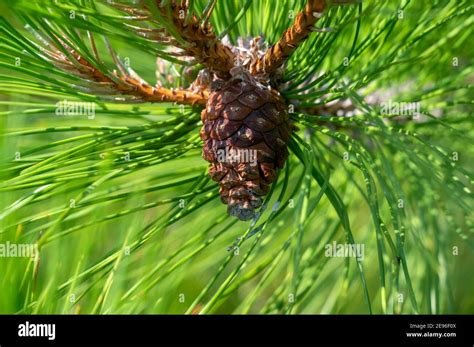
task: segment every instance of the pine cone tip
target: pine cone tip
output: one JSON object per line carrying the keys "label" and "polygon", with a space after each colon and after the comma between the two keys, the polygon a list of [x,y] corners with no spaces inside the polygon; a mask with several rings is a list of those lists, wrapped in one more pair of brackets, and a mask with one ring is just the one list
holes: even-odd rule
{"label": "pine cone tip", "polygon": [[241,204],[237,204],[233,205],[228,205],[228,214],[237,218],[242,221],[247,221],[253,219],[255,216],[255,210],[251,208],[246,208]]}

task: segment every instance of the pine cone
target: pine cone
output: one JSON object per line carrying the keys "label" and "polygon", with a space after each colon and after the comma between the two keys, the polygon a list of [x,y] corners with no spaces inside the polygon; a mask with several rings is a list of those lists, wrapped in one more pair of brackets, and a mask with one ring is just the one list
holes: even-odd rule
{"label": "pine cone", "polygon": [[203,153],[203,158],[211,163],[209,171],[210,177],[220,185],[220,194],[222,202],[228,205],[228,213],[242,220],[249,220],[255,216],[255,210],[262,205],[262,197],[267,194],[270,185],[276,178],[276,171],[283,167],[288,155],[287,145],[291,135],[291,126],[284,101],[275,90],[268,89],[251,78],[238,78],[234,77],[211,92],[206,107],[202,112],[201,117],[203,124],[201,132],[201,137],[204,142]]}

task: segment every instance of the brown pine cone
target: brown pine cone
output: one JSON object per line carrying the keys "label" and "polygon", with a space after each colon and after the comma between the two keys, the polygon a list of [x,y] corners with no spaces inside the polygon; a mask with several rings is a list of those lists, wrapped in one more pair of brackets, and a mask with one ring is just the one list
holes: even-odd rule
{"label": "brown pine cone", "polygon": [[215,181],[219,182],[221,199],[228,207],[228,213],[242,220],[249,220],[255,216],[255,210],[262,205],[263,196],[267,194],[270,185],[276,178],[276,171],[283,167],[288,155],[287,145],[291,135],[291,125],[284,101],[275,90],[271,90],[257,82],[252,78],[234,77],[211,92],[206,107],[202,112],[201,117],[203,124],[201,132],[201,137],[204,142],[203,153],[203,158],[211,163],[209,171],[210,177]]}

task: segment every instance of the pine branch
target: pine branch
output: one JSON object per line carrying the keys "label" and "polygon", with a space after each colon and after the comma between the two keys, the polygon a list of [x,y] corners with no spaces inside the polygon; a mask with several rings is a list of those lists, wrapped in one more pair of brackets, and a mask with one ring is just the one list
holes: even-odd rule
{"label": "pine branch", "polygon": [[252,74],[260,74],[264,73],[271,76],[284,64],[289,56],[298,48],[314,29],[314,25],[318,21],[326,7],[326,0],[307,0],[304,10],[297,15],[292,25],[284,32],[282,36],[272,47],[268,48],[263,57],[259,58],[253,69]]}
{"label": "pine branch", "polygon": [[119,77],[120,82],[117,82],[104,74],[92,66],[88,61],[81,57],[77,57],[79,62],[95,81],[107,84],[116,89],[120,94],[133,95],[146,102],[175,102],[180,104],[195,105],[205,105],[207,98],[207,92],[201,91],[197,93],[188,89],[170,89],[156,86],[152,86],[136,76],[130,74]]}
{"label": "pine branch", "polygon": [[[106,43],[110,53],[121,74],[119,75],[115,70],[109,75],[98,69],[95,65],[75,51],[67,42],[67,36],[60,37],[56,37],[63,47],[69,53],[69,57],[57,51],[50,51],[42,50],[53,59],[58,67],[77,75],[84,79],[95,82],[99,84],[98,88],[91,90],[95,93],[102,94],[108,94],[115,92],[122,95],[132,96],[143,102],[174,102],[187,105],[205,105],[208,95],[208,91],[204,88],[182,89],[165,88],[158,85],[154,86],[149,84],[141,78],[130,68],[124,67],[106,39]],[[92,34],[88,32],[95,58],[100,61]]]}
{"label": "pine branch", "polygon": [[171,44],[183,50],[186,55],[194,57],[196,61],[204,65],[218,76],[223,78],[228,77],[230,69],[234,66],[235,56],[230,47],[223,44],[214,32],[212,27],[209,22],[209,18],[215,6],[211,6],[203,12],[202,20],[192,13],[188,2],[172,0],[169,7],[162,5],[160,0],[156,0],[156,6],[157,12],[153,12],[152,8],[146,5],[140,10],[120,5],[115,7],[130,14],[138,16],[147,13],[144,19],[148,19],[162,26],[164,22],[155,17],[160,16],[169,22],[169,26],[164,28],[159,32],[161,41],[167,40]]}
{"label": "pine branch", "polygon": [[[231,69],[234,65],[235,56],[229,47],[224,45],[216,36],[210,23],[205,19],[202,24],[195,15],[190,15],[188,2],[180,4],[174,0],[171,4],[172,21],[181,38],[190,45],[183,47],[185,51],[207,67],[221,77],[226,77]],[[160,7],[163,15],[167,15],[166,7]],[[212,11],[211,7],[205,17],[209,17]]]}

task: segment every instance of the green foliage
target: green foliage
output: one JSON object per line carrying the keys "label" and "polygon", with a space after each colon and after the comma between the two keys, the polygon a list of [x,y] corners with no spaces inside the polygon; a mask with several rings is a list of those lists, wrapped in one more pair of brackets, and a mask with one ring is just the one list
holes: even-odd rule
{"label": "green foliage", "polygon": [[[467,1],[371,1],[332,7],[318,25],[327,32],[313,33],[288,61],[281,93],[297,107],[293,118],[299,130],[292,136],[290,159],[273,187],[257,220],[250,223],[228,217],[218,195],[218,186],[207,177],[207,163],[200,158],[199,109],[168,104],[139,104],[130,99],[120,100],[100,95],[81,77],[63,71],[44,55],[38,43],[67,35],[77,51],[105,72],[118,67],[108,49],[109,43],[147,82],[155,84],[155,57],[167,62],[158,79],[166,87],[188,86],[187,68],[199,70],[200,66],[172,55],[166,46],[133,33],[137,21],[108,6],[106,1],[75,0],[71,1],[19,0],[0,4],[0,126],[1,156],[0,243],[38,243],[38,258],[0,258],[0,313],[472,313],[474,242],[472,213],[473,157],[472,95],[473,49],[467,39],[473,35],[474,6]],[[299,0],[218,1],[210,20],[218,35],[227,35],[234,44],[238,38],[262,34],[270,44],[275,42],[305,3]],[[63,100],[95,102],[95,117],[56,115],[56,103]],[[364,258],[326,257],[327,244],[357,243],[364,246]],[[387,102],[420,103],[422,116],[402,115],[383,110]],[[322,114],[322,107],[340,99],[353,106],[352,116]],[[201,13],[214,1],[191,0],[195,13]],[[100,60],[94,53],[89,33],[108,40],[96,40]],[[158,27],[172,29],[171,24],[163,19]]]}

